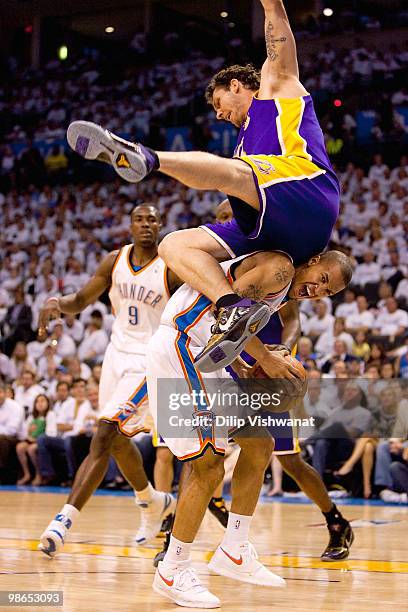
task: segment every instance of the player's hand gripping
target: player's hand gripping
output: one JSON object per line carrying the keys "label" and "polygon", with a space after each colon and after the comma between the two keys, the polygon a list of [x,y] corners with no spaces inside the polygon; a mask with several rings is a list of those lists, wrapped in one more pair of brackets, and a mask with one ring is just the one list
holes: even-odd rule
{"label": "player's hand gripping", "polygon": [[292,354],[288,346],[283,344],[265,344],[266,348],[270,351],[278,351],[280,352],[285,356]]}
{"label": "player's hand gripping", "polygon": [[278,350],[269,351],[260,362],[254,365],[261,366],[265,373],[270,378],[277,378],[288,379],[294,381],[298,381],[298,373],[295,367],[291,364],[291,360],[285,359],[288,354],[287,349],[282,351]]}
{"label": "player's hand gripping", "polygon": [[39,315],[39,319],[38,334],[39,338],[46,336],[48,329],[49,322],[53,319],[60,317],[61,313],[59,306],[59,300],[55,297],[51,297],[46,301],[44,305],[41,309]]}
{"label": "player's hand gripping", "polygon": [[251,378],[252,376],[253,367],[247,364],[242,358],[238,356],[231,364],[231,367],[240,379],[244,379]]}

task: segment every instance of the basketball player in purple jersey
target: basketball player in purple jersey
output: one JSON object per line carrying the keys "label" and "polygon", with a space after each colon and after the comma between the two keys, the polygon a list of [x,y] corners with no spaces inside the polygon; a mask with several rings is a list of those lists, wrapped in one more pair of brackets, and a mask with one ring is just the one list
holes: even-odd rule
{"label": "basketball player in purple jersey", "polygon": [[[160,245],[160,254],[172,270],[189,285],[209,298],[217,307],[217,320],[212,337],[196,362],[201,371],[214,371],[232,362],[244,346],[258,360],[262,360],[265,372],[270,376],[292,377],[293,373],[278,353],[269,352],[255,336],[268,321],[270,315],[266,306],[260,303],[257,288],[253,287],[252,294],[243,297],[231,292],[231,288],[217,262],[258,250],[283,250],[290,255],[295,265],[303,264],[326,247],[338,214],[339,204],[339,183],[326,153],[323,135],[314,110],[312,99],[299,80],[295,41],[282,0],[260,0],[265,10],[265,35],[267,56],[260,73],[249,66],[233,66],[221,71],[213,77],[207,88],[206,97],[213,106],[219,120],[229,121],[241,130],[233,159],[225,159],[203,152],[156,152],[140,144],[133,144],[121,139],[93,123],[78,121],[69,126],[67,136],[70,146],[86,159],[98,159],[111,163],[119,175],[131,182],[138,182],[156,169],[192,188],[218,190],[229,195],[235,218],[228,226],[209,225],[200,228],[178,231],[166,237]],[[303,288],[300,298],[332,295],[332,280],[329,274]],[[276,273],[284,276],[288,273],[284,269]]]}

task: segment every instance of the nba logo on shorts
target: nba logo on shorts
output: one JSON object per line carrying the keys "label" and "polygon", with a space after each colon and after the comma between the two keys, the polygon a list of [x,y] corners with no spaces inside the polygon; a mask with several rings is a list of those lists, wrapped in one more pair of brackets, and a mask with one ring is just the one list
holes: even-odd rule
{"label": "nba logo on shorts", "polygon": [[235,523],[235,529],[238,530],[240,526],[240,520],[236,520]]}
{"label": "nba logo on shorts", "polygon": [[177,546],[176,551],[176,555],[180,555],[181,553],[181,547],[179,546]]}

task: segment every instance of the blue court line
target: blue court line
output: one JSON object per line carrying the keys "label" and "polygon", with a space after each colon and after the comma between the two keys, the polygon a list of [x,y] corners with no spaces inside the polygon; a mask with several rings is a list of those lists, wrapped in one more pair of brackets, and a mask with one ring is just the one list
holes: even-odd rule
{"label": "blue court line", "polygon": [[[393,502],[385,502],[380,499],[376,499],[366,500],[362,498],[331,498],[336,505],[359,506],[388,506],[406,508],[408,511],[408,505],[403,503]],[[265,503],[274,503],[275,501],[279,503],[295,504],[313,504],[313,502],[307,498],[293,497],[282,496],[270,497],[262,496],[261,501]]]}
{"label": "blue court line", "polygon": [[[72,489],[54,486],[35,487],[33,486],[0,485],[0,492],[5,491],[33,493],[69,494]],[[366,500],[359,498],[333,498],[333,502],[340,505],[355,506],[368,506],[399,507],[408,509],[408,504],[399,503],[385,502],[380,499]],[[261,502],[269,504],[277,503],[281,503],[297,505],[310,505],[314,503],[307,498],[284,496],[277,496],[272,498],[264,496],[260,497]],[[134,497],[133,491],[129,491],[97,489],[93,495],[102,496]],[[230,500],[231,495],[224,495],[225,499]]]}

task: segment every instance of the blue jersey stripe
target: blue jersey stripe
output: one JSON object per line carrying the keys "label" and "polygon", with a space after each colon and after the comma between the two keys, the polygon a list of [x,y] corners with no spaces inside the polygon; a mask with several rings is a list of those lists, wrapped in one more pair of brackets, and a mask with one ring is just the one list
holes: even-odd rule
{"label": "blue jersey stripe", "polygon": [[140,404],[147,396],[147,385],[146,381],[145,381],[141,388],[137,391],[133,397],[128,400],[136,406]]}
{"label": "blue jersey stripe", "polygon": [[212,302],[205,296],[202,294],[198,301],[194,302],[188,310],[178,315],[174,318],[174,322],[177,330],[183,332],[185,332],[188,327],[194,323],[197,318]]}

